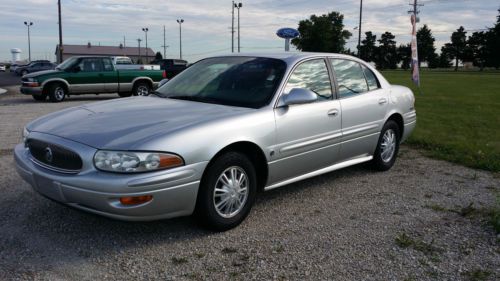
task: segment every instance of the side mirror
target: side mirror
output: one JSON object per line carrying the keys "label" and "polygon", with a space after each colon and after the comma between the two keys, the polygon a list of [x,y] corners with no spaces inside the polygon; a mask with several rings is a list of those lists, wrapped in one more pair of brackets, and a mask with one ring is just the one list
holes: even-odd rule
{"label": "side mirror", "polygon": [[166,79],[162,79],[158,84],[157,88],[159,88],[165,84],[170,80],[168,79],[164,78]]}
{"label": "side mirror", "polygon": [[279,106],[287,106],[297,104],[305,104],[314,102],[317,100],[317,96],[315,93],[308,89],[300,88],[294,88],[287,94],[282,96],[278,105]]}
{"label": "side mirror", "polygon": [[72,71],[76,73],[81,71],[81,70],[80,66],[76,66],[72,69],[74,70]]}

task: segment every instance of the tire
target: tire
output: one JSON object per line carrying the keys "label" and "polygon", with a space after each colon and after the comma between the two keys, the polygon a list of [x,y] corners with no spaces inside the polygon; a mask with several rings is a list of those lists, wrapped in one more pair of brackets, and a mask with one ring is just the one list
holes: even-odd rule
{"label": "tire", "polygon": [[[249,214],[255,199],[257,189],[256,184],[257,181],[255,169],[251,161],[243,154],[236,152],[228,152],[218,157],[207,167],[199,188],[195,213],[198,222],[203,226],[212,230],[219,231],[224,231],[235,227],[241,223]],[[238,184],[233,186],[233,178],[238,179]]]}
{"label": "tire", "polygon": [[132,94],[132,92],[120,92],[117,94],[121,97],[130,97]]}
{"label": "tire", "polygon": [[377,146],[375,150],[372,162],[372,167],[377,170],[382,171],[386,171],[390,169],[394,164],[396,160],[399,149],[400,139],[401,139],[399,127],[396,122],[392,120],[388,120],[384,125],[378,140]]}
{"label": "tire", "polygon": [[47,95],[46,94],[43,94],[39,95],[32,95],[33,99],[37,101],[45,101],[47,97]]}
{"label": "tire", "polygon": [[67,94],[67,91],[63,85],[59,83],[53,83],[55,84],[50,84],[48,88],[48,92],[49,100],[52,102],[62,102],[65,98]]}
{"label": "tire", "polygon": [[139,82],[135,84],[133,90],[133,95],[136,96],[146,96],[150,94],[151,88],[148,82]]}

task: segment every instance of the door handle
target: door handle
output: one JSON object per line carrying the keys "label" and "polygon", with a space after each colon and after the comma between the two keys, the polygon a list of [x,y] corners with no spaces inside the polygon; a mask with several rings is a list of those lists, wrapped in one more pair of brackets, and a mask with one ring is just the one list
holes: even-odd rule
{"label": "door handle", "polygon": [[328,111],[327,114],[327,115],[332,116],[337,116],[339,112],[337,109],[332,109]]}
{"label": "door handle", "polygon": [[379,99],[378,103],[381,105],[387,103],[387,99],[386,98],[382,98],[380,99]]}

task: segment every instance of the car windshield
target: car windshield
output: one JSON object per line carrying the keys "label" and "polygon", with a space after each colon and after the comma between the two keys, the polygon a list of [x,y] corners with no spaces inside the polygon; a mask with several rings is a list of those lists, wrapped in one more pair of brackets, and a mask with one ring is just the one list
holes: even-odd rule
{"label": "car windshield", "polygon": [[64,61],[55,68],[61,70],[65,71],[74,65],[74,63],[79,59],[76,57],[72,57]]}
{"label": "car windshield", "polygon": [[217,58],[211,58],[200,61],[192,65],[163,86],[158,89],[156,94],[162,97],[234,106],[254,108],[259,108],[268,104],[271,100],[283,76],[286,69],[286,63],[281,60],[268,58],[248,57],[219,57]]}

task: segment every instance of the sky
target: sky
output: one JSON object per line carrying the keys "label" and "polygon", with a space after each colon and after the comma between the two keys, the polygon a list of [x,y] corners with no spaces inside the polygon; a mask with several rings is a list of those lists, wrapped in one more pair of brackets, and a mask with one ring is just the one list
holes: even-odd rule
{"label": "sky", "polygon": [[[179,58],[179,25],[175,19],[184,19],[182,26],[182,46],[183,58],[191,62],[210,56],[231,52],[231,1],[227,0],[86,0],[62,0],[63,43],[67,44],[118,45],[125,39],[126,46],[137,46],[137,39],[142,38],[141,46],[145,45],[145,35],[141,28],[148,27],[148,46],[154,50],[163,52],[163,25],[166,30],[166,58]],[[243,6],[240,11],[241,52],[278,52],[284,50],[284,40],[276,36],[277,29],[284,27],[297,28],[300,20],[308,18],[313,14],[319,15],[334,11],[338,11],[344,15],[345,28],[354,34],[348,41],[348,47],[354,50],[357,44],[359,14],[359,0],[282,0],[278,1],[266,0],[241,0]],[[18,48],[22,50],[21,59],[28,58],[28,43],[27,28],[23,21],[31,21],[31,49],[32,59],[44,59],[55,60],[54,53],[58,38],[57,0],[0,0],[0,61],[7,61],[11,59],[10,48]],[[427,24],[436,38],[436,46],[438,50],[444,43],[448,42],[452,32],[462,25],[470,33],[490,27],[496,22],[497,11],[500,6],[500,0],[419,0],[424,6],[420,7],[420,26]],[[393,32],[399,45],[409,43],[411,28],[408,12],[410,0],[363,0],[363,9],[362,32],[371,31],[379,36],[386,31]],[[235,33],[235,50],[237,42]]]}

